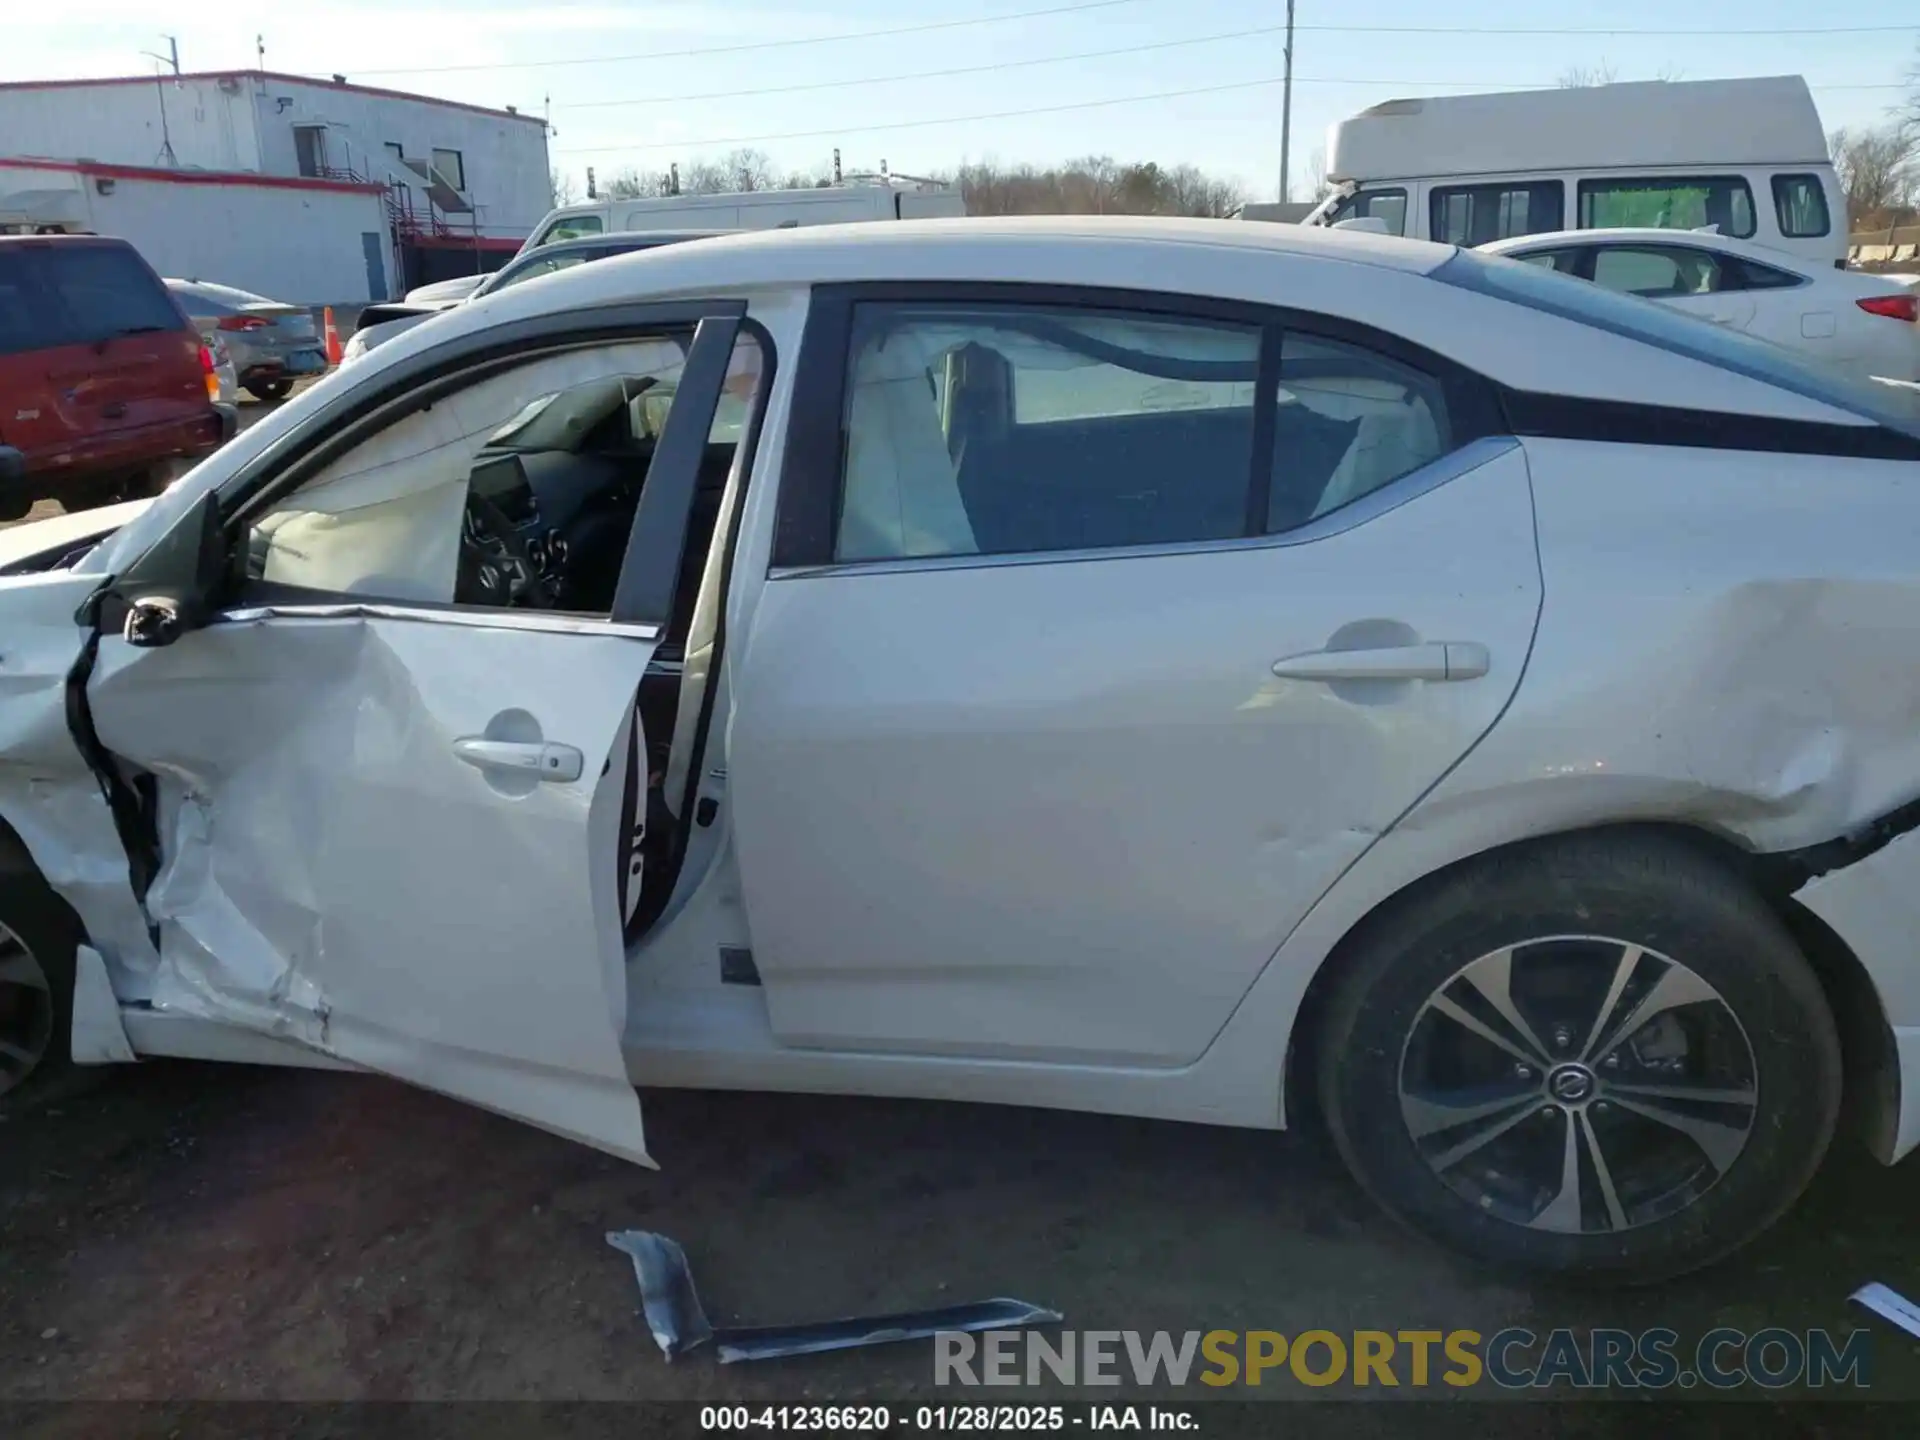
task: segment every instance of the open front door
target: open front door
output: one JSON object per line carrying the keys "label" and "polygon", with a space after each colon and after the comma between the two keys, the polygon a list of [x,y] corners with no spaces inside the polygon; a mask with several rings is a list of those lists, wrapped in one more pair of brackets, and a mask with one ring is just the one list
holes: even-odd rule
{"label": "open front door", "polygon": [[162,868],[147,897],[163,955],[155,1005],[267,1032],[646,1162],[640,1112],[618,1049],[626,992],[613,864],[626,764],[608,762],[627,737],[652,640],[475,626],[428,613],[332,614],[286,610],[235,616],[156,651],[105,640],[91,698],[102,741],[114,754],[157,774]]}
{"label": "open front door", "polygon": [[[269,511],[257,503],[224,544],[251,547],[256,567],[239,601],[166,644],[105,635],[85,694],[98,741],[130,783],[157,856],[145,906],[160,940],[155,1006],[272,1034],[651,1165],[619,1042],[627,1012],[619,885],[631,754],[646,753],[635,699],[663,628],[647,597],[672,594],[687,510],[735,327],[702,321],[689,347],[644,342],[564,355],[455,391],[366,441]],[[427,576],[435,525],[471,519],[482,467],[495,465],[503,418],[525,411],[528,391],[553,403],[603,405],[617,427],[636,377],[679,387],[659,442],[635,451],[648,464],[610,615],[513,605],[454,603],[322,595],[271,582],[282,550],[309,575],[378,553],[389,591],[397,576]],[[138,611],[137,568],[116,584]],[[524,463],[563,467],[564,453],[545,449]]]}

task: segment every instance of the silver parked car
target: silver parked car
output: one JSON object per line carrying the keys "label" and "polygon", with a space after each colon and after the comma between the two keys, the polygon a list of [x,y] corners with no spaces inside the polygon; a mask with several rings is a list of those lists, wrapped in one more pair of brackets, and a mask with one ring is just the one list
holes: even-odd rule
{"label": "silver parked car", "polygon": [[530,280],[612,256],[737,232],[725,230],[677,230],[585,236],[552,243],[519,255],[498,271],[482,277],[466,277],[474,282],[465,289],[456,289],[458,282],[443,282],[411,291],[402,302],[371,305],[361,312],[355,332],[346,345],[341,364],[356,362],[371,350],[443,311]]}
{"label": "silver parked car", "polygon": [[165,283],[210,343],[216,336],[226,343],[241,386],[263,401],[277,401],[287,396],[297,378],[322,373],[328,368],[322,340],[309,307],[280,302],[228,286],[197,280],[168,279]]}
{"label": "silver parked car", "polygon": [[1842,1132],[1891,1163],[1920,1144],[1920,427],[1781,348],[1539,267],[1431,243],[1270,223],[1074,216],[916,221],[756,233],[587,264],[449,313],[268,415],[156,499],[0,534],[0,1088],[46,1062],[161,1055],[373,1069],[650,1164],[636,1084],[971,1099],[1270,1129],[1317,1117],[1367,1192],[1420,1232],[1501,1268],[1569,1279],[1653,1281],[1727,1255],[1787,1210]]}

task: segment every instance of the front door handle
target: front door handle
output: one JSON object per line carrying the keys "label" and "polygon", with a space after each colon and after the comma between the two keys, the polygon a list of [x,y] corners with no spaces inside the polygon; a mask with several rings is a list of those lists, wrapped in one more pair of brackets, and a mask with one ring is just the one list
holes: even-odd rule
{"label": "front door handle", "polygon": [[583,753],[571,746],[549,742],[518,742],[494,740],[481,737],[466,737],[454,741],[454,753],[460,760],[481,770],[536,777],[544,782],[569,783],[578,780],[584,771]]}
{"label": "front door handle", "polygon": [[1486,646],[1472,642],[1432,642],[1380,648],[1307,652],[1280,660],[1271,667],[1276,677],[1309,681],[1382,680],[1456,681],[1483,677],[1491,663]]}

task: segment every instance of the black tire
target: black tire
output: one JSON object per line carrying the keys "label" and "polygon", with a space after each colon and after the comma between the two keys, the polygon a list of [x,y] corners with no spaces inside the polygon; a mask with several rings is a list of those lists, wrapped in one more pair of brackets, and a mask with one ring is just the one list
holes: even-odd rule
{"label": "black tire", "polygon": [[[0,836],[0,928],[0,977],[12,976],[12,982],[0,978],[0,1040],[37,1054],[35,1062],[25,1065],[12,1053],[0,1057],[0,1098],[63,1067],[68,1063],[76,948],[82,932],[70,908],[54,893],[10,834]],[[28,956],[46,988],[21,981],[22,955]]]}
{"label": "black tire", "polygon": [[[1588,1284],[1648,1284],[1707,1265],[1744,1245],[1782,1216],[1812,1179],[1833,1134],[1841,1093],[1841,1053],[1833,1018],[1818,981],[1782,922],[1736,873],[1677,835],[1635,830],[1569,836],[1498,852],[1418,888],[1366,923],[1333,986],[1318,1037],[1318,1093],[1328,1130],[1357,1181],[1388,1212],[1421,1234],[1495,1269]],[[1501,1084],[1541,1090],[1491,1118],[1457,1122],[1458,1101],[1417,1140],[1402,1081],[1420,1107],[1438,1065],[1478,1082],[1459,1058],[1480,1046],[1505,1073]],[[1547,1047],[1549,1069],[1528,1068],[1457,1023],[1453,1010],[1475,1009],[1501,984],[1530,1032],[1521,1048]],[[1743,1063],[1730,1036],[1743,1031],[1749,1076],[1732,1107],[1647,1098],[1645,1065],[1669,1071],[1675,1087],[1714,1085],[1691,1067]],[[1702,980],[1718,1000],[1685,1004],[1639,1023],[1633,1006],[1669,968],[1682,972],[1670,994],[1694,993]],[[1711,1147],[1644,1113],[1648,1105],[1723,1122]],[[1552,1021],[1551,1004],[1595,996],[1593,1031]],[[1575,1186],[1523,1163],[1578,1149]],[[1686,1167],[1693,1172],[1659,1193],[1658,1165]],[[1633,1192],[1619,1180],[1636,1164],[1657,1176]],[[1570,1189],[1574,1206],[1554,1212],[1561,1229],[1537,1228]],[[1605,988],[1616,973],[1635,977],[1620,998]],[[1543,1197],[1539,1209],[1506,1207],[1514,1195]],[[1644,1059],[1657,1024],[1667,1055]],[[1479,987],[1461,972],[1471,964],[1477,977],[1510,977]],[[1604,1161],[1603,1130],[1619,1148],[1613,1163]],[[1484,1141],[1478,1136],[1516,1115],[1510,1129]],[[1513,1040],[1519,1030],[1498,1018],[1491,1027]],[[1736,1148],[1724,1139],[1740,1123],[1749,1125]],[[1444,987],[1451,1011],[1427,1008]],[[1484,1147],[1456,1160],[1463,1137]],[[1574,1104],[1554,1103],[1591,1082]]]}
{"label": "black tire", "polygon": [[289,379],[246,382],[243,387],[258,399],[266,403],[274,403],[286,398],[293,388],[293,381]]}

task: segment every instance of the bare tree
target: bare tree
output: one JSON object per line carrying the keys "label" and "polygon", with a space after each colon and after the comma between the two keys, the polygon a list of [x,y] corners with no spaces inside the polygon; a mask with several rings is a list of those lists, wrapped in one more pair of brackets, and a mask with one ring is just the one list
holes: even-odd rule
{"label": "bare tree", "polygon": [[1594,64],[1571,66],[1562,72],[1555,82],[1558,88],[1586,88],[1614,83],[1618,77],[1617,72],[1612,63],[1603,58]]}
{"label": "bare tree", "polygon": [[670,193],[671,186],[667,174],[660,172],[642,172],[630,166],[610,176],[600,187],[604,196],[609,199],[652,198]]}
{"label": "bare tree", "polygon": [[550,202],[553,207],[567,206],[576,203],[578,193],[572,176],[556,167],[550,169]]}
{"label": "bare tree", "polygon": [[1846,196],[1850,228],[1884,222],[1913,205],[1920,196],[1920,129],[1891,123],[1879,127],[1837,130],[1828,138],[1834,166]]}
{"label": "bare tree", "polygon": [[[1324,146],[1318,146],[1311,152],[1307,169],[1307,200],[1312,203],[1318,203],[1331,193],[1332,187],[1326,176],[1326,152]],[[1289,195],[1281,199],[1290,201],[1293,197]]]}
{"label": "bare tree", "polygon": [[956,174],[940,177],[959,187],[970,215],[1113,213],[1183,215],[1224,217],[1233,214],[1245,197],[1236,181],[1208,175],[1192,165],[1165,167],[1153,162],[1123,164],[1108,156],[1088,156],[1049,168],[1025,164],[1007,167],[991,161],[964,164]]}

